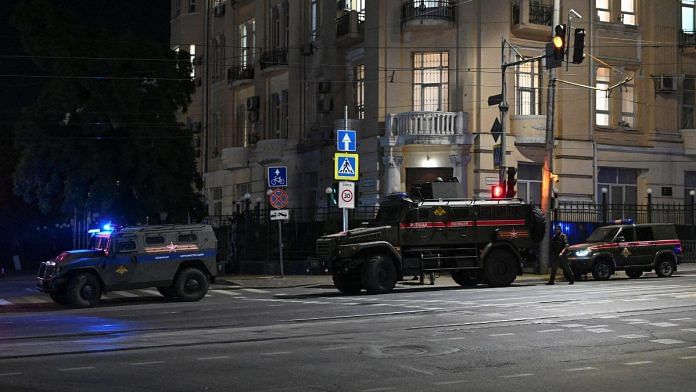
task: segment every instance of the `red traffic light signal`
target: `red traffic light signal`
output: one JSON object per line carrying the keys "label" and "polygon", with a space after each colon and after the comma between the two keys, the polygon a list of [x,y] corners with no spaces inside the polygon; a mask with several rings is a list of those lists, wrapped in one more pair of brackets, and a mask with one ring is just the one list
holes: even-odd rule
{"label": "red traffic light signal", "polygon": [[491,188],[491,195],[492,199],[502,199],[505,197],[505,193],[502,185],[493,185]]}

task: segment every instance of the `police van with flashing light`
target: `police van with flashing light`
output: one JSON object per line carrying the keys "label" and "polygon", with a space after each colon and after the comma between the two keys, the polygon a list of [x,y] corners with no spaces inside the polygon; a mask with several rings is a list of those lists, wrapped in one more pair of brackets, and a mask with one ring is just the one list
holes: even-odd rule
{"label": "police van with flashing light", "polygon": [[118,228],[106,227],[102,230],[90,231],[92,235],[87,249],[66,251],[40,265],[37,286],[40,291],[47,293],[58,304],[79,307],[96,306],[103,294],[112,291],[155,287],[164,297],[186,301],[198,301],[206,295],[210,283],[215,281],[216,271],[217,240],[211,226],[207,225],[161,225],[157,226],[138,226]]}

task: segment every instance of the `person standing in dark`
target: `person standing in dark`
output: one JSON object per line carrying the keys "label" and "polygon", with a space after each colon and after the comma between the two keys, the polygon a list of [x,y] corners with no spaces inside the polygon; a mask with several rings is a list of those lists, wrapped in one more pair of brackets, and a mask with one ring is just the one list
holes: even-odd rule
{"label": "person standing in dark", "polygon": [[550,245],[550,263],[551,271],[547,285],[554,285],[555,277],[559,264],[560,264],[569,280],[569,284],[574,284],[575,278],[572,270],[566,261],[560,254],[568,247],[568,240],[566,235],[562,231],[560,226],[556,226],[554,232]]}

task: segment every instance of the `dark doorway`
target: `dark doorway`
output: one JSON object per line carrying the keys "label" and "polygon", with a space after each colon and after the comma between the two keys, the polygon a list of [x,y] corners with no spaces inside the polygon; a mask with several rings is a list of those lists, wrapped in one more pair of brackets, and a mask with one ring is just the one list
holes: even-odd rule
{"label": "dark doorway", "polygon": [[406,190],[410,190],[413,185],[428,182],[435,182],[439,176],[440,177],[446,180],[452,177],[453,173],[453,169],[450,167],[440,167],[438,168],[406,168]]}

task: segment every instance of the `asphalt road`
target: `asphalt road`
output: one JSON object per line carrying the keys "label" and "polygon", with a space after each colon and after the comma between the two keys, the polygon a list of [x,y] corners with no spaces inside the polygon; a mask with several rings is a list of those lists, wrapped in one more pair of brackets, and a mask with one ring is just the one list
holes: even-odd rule
{"label": "asphalt road", "polygon": [[183,303],[164,300],[153,291],[136,290],[112,294],[101,307],[90,309],[65,309],[30,296],[10,297],[11,305],[0,306],[0,391],[208,391],[497,391],[504,390],[527,391],[691,391],[696,383],[696,272],[681,272],[670,278],[655,278],[653,273],[635,281],[618,277],[606,282],[586,281],[548,286],[535,282],[504,288],[400,287],[394,294],[375,296],[341,296],[328,286],[257,290],[217,285],[201,303]]}

